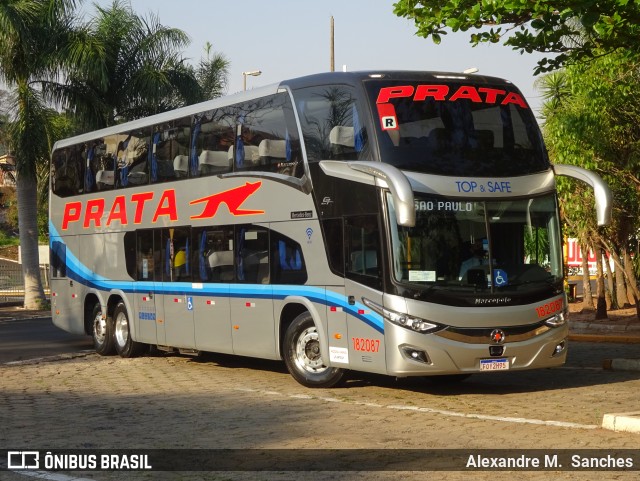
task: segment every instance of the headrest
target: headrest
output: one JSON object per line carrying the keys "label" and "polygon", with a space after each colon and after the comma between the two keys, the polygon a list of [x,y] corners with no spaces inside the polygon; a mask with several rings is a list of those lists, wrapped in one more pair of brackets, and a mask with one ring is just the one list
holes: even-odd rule
{"label": "headrest", "polygon": [[259,147],[259,157],[266,157],[279,158],[286,159],[286,140],[275,140],[265,139],[260,142]]}
{"label": "headrest", "polygon": [[174,159],[174,170],[186,171],[188,168],[188,156],[186,155],[177,155]]}
{"label": "headrest", "polygon": [[229,165],[228,153],[223,151],[217,151],[203,150],[199,156],[199,164],[206,164],[221,167],[228,167]]}
{"label": "headrest", "polygon": [[329,139],[331,144],[335,145],[339,145],[353,148],[355,144],[354,137],[354,128],[345,126],[334,126],[330,132]]}

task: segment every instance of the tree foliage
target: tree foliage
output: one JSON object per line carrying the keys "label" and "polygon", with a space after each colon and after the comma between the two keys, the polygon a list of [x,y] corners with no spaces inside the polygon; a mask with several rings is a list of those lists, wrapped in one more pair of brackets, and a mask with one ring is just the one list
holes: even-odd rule
{"label": "tree foliage", "polygon": [[640,33],[640,3],[632,0],[573,1],[569,0],[538,1],[522,0],[433,0],[429,1],[415,0],[398,0],[394,5],[394,14],[414,21],[417,35],[432,39],[436,44],[450,31],[454,32],[475,30],[470,36],[470,42],[474,45],[485,42],[506,44],[523,53],[542,52],[550,55],[538,61],[536,73],[550,71],[569,64],[611,53],[621,49],[634,53],[640,53],[640,44],[637,40]]}
{"label": "tree foliage", "polygon": [[25,285],[25,308],[36,308],[44,299],[38,256],[38,213],[45,210],[38,207],[38,181],[42,184],[42,175],[49,172],[47,164],[54,140],[68,135],[69,124],[52,107],[67,107],[75,122],[84,130],[111,125],[115,123],[164,111],[203,99],[203,91],[191,66],[181,57],[181,49],[189,43],[188,36],[183,31],[163,26],[154,14],[144,18],[133,13],[129,5],[117,0],[108,8],[96,7],[98,14],[86,24],[77,16],[77,0],[0,0],[0,77],[9,89],[10,114],[2,132],[16,160],[19,227]]}
{"label": "tree foliage", "polygon": [[163,112],[198,100],[198,84],[181,53],[190,41],[185,31],[162,25],[156,15],[150,14],[145,18],[134,13],[129,4],[119,0],[115,0],[108,8],[96,6],[96,15],[86,24],[81,26],[78,37],[83,39],[82,48],[74,50],[76,63],[68,65],[68,80],[55,94],[60,101],[73,107],[74,112],[86,130],[104,127],[123,121]]}
{"label": "tree foliage", "polygon": [[[538,83],[546,99],[543,109],[545,120],[543,130],[551,158],[556,163],[567,163],[581,166],[598,172],[607,181],[614,195],[613,222],[609,228],[602,230],[596,227],[592,209],[592,191],[569,181],[559,182],[559,194],[569,234],[594,247],[607,249],[616,264],[616,272],[622,273],[625,269],[623,260],[637,244],[637,233],[640,228],[640,105],[636,92],[640,79],[640,57],[615,53],[586,63],[572,65],[561,71],[542,77]],[[628,277],[629,284],[635,291],[635,278]]]}

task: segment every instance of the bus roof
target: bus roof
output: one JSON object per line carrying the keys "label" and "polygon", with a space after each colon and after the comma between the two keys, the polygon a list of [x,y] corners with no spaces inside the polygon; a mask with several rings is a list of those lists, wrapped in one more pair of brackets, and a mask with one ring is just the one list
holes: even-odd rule
{"label": "bus roof", "polygon": [[471,81],[475,84],[505,84],[512,85],[509,81],[501,78],[456,72],[426,71],[398,70],[370,70],[366,71],[342,72],[330,72],[315,74],[283,81],[280,85],[286,85],[292,88],[302,88],[316,85],[336,83],[345,83],[352,84],[369,79],[426,81],[434,82],[446,80],[449,81],[455,80],[466,81]]}
{"label": "bus roof", "polygon": [[471,80],[475,84],[510,84],[510,82],[501,78],[452,72],[426,71],[396,71],[381,70],[377,71],[326,72],[285,80],[279,83],[251,89],[248,91],[240,92],[150,116],[119,124],[102,129],[59,140],[54,145],[53,150],[110,135],[158,124],[180,117],[184,117],[202,112],[253,99],[275,94],[280,87],[286,86],[294,89],[315,86],[325,84],[357,84],[364,80],[371,79],[427,81],[442,81]]}

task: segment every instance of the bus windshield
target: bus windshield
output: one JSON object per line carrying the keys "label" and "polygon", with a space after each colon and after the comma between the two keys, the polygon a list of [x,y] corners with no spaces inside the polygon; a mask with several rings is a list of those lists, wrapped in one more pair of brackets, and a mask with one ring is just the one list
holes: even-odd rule
{"label": "bus windshield", "polygon": [[410,228],[398,226],[395,222],[395,213],[390,193],[387,200],[391,221],[393,275],[397,282],[410,284],[419,290],[445,286],[459,290],[510,293],[553,285],[562,280],[561,238],[555,198],[552,194],[528,199],[479,201],[453,200],[439,197],[416,194],[416,225]]}
{"label": "bus windshield", "polygon": [[498,174],[502,176],[523,175],[549,170],[549,164],[534,115],[519,91],[507,84],[496,86],[485,84],[465,84],[463,80],[445,80],[424,82],[396,80],[370,80],[365,83],[378,134],[381,160],[400,169],[440,175],[486,176]]}

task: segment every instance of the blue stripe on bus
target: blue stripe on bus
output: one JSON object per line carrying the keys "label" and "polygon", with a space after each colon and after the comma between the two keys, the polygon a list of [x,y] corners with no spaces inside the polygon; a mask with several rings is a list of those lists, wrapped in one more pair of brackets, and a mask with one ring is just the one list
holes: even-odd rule
{"label": "blue stripe on bus", "polygon": [[[296,285],[284,285],[196,283],[203,288],[194,288],[192,282],[175,282],[119,281],[111,280],[96,274],[84,265],[67,248],[66,255],[67,277],[85,286],[103,291],[118,290],[129,293],[149,291],[159,295],[186,294],[196,296],[207,296],[214,295],[219,297],[268,299],[281,300],[291,296],[298,296],[323,305],[340,307],[346,313],[360,320],[381,333],[384,333],[383,317],[359,303],[350,306],[345,296],[320,287]],[[61,241],[54,227],[50,223],[50,239],[55,237]],[[362,315],[361,311],[367,312]]]}

